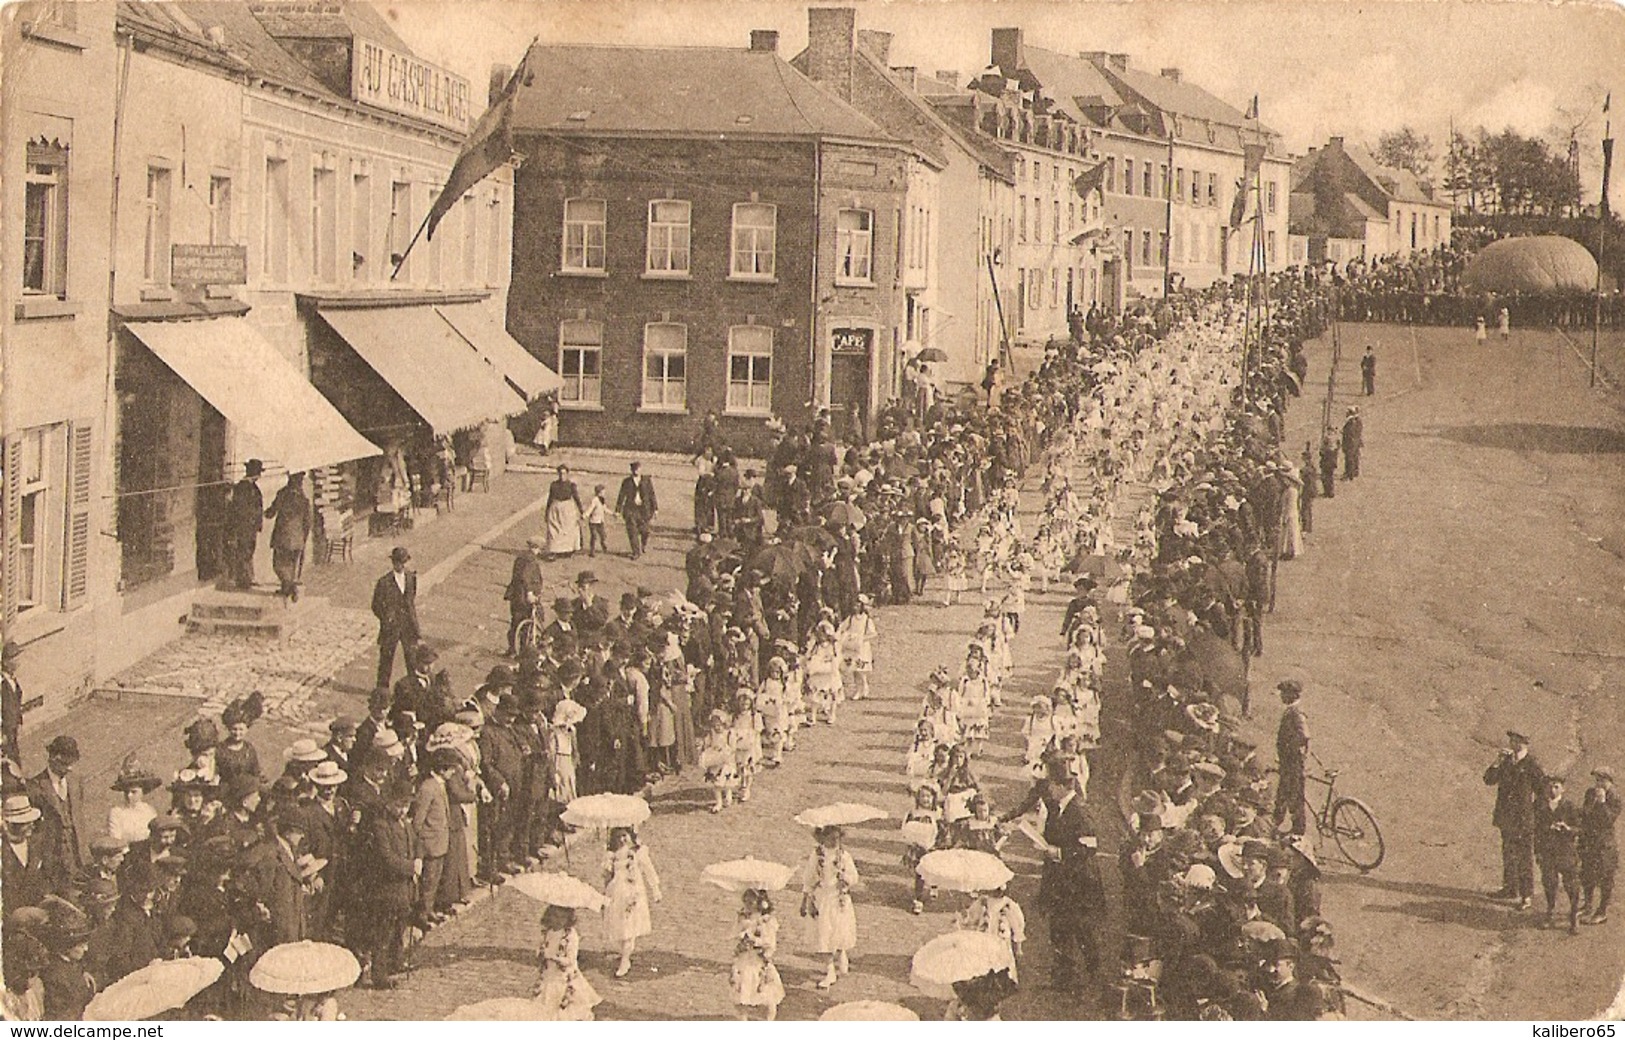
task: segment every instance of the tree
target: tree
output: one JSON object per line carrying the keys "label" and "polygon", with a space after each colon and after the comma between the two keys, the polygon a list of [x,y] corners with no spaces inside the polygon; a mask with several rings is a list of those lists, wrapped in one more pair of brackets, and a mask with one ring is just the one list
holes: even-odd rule
{"label": "tree", "polygon": [[1459,209],[1464,199],[1466,213],[1477,213],[1480,203],[1490,185],[1488,170],[1483,156],[1474,141],[1460,131],[1453,131],[1445,159],[1445,188],[1451,193],[1454,205]]}
{"label": "tree", "polygon": [[1404,126],[1397,130],[1384,132],[1380,135],[1374,155],[1379,164],[1410,171],[1423,181],[1430,181],[1435,160],[1433,144],[1428,136],[1419,133],[1409,126]]}

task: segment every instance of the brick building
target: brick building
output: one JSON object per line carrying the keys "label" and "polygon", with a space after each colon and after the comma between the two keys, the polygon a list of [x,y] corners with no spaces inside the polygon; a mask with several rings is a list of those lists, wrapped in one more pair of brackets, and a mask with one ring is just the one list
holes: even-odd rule
{"label": "brick building", "polygon": [[819,406],[866,423],[894,387],[906,312],[899,253],[909,150],[841,99],[811,83],[777,55],[777,33],[757,30],[748,49],[539,46],[529,65],[538,72],[517,96],[513,132],[523,161],[515,178],[513,256],[507,327],[526,348],[562,375],[560,437],[566,443],[678,451],[691,442],[707,412],[717,412],[729,441],[748,447],[766,444],[768,417],[804,423]]}

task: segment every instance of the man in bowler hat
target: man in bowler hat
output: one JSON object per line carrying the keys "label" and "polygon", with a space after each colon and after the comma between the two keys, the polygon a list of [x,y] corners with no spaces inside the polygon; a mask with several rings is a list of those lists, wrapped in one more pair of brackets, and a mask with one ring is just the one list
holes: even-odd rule
{"label": "man in bowler hat", "polygon": [[1508,744],[1484,774],[1484,784],[1498,788],[1492,822],[1501,834],[1503,875],[1501,888],[1491,894],[1490,898],[1516,900],[1519,910],[1531,907],[1534,890],[1534,857],[1535,805],[1544,792],[1544,773],[1530,752],[1530,738],[1516,731],[1507,730]]}
{"label": "man in bowler hat", "polygon": [[417,575],[406,567],[412,556],[405,547],[396,546],[391,553],[391,571],[380,577],[375,585],[371,607],[379,622],[377,687],[389,688],[396,648],[400,647],[406,667],[412,667],[408,654],[422,637],[416,609]]}

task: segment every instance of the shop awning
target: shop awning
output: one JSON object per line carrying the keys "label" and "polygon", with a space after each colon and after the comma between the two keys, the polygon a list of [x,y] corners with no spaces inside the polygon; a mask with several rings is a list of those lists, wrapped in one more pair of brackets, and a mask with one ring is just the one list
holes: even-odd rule
{"label": "shop awning", "polygon": [[562,380],[553,370],[533,356],[477,303],[437,305],[435,309],[513,388],[526,398],[533,398],[562,388]]}
{"label": "shop awning", "polygon": [[356,308],[320,307],[317,313],[440,436],[523,412],[527,404],[430,305]]}
{"label": "shop awning", "polygon": [[351,427],[327,399],[249,323],[240,317],[219,317],[201,320],[128,322],[125,327],[245,436],[264,458],[282,463],[290,471],[297,472],[381,454],[380,449]]}

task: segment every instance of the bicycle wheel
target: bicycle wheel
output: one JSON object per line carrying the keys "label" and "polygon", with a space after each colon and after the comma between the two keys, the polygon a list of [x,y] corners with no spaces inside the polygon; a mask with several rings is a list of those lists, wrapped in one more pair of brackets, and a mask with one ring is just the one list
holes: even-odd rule
{"label": "bicycle wheel", "polygon": [[1381,864],[1385,854],[1384,842],[1374,814],[1363,802],[1353,798],[1339,798],[1333,804],[1330,817],[1332,834],[1339,849],[1347,860],[1363,872],[1371,871]]}
{"label": "bicycle wheel", "polygon": [[532,618],[526,618],[518,627],[516,634],[516,645],[527,650],[535,650],[540,646],[541,628],[537,621]]}

